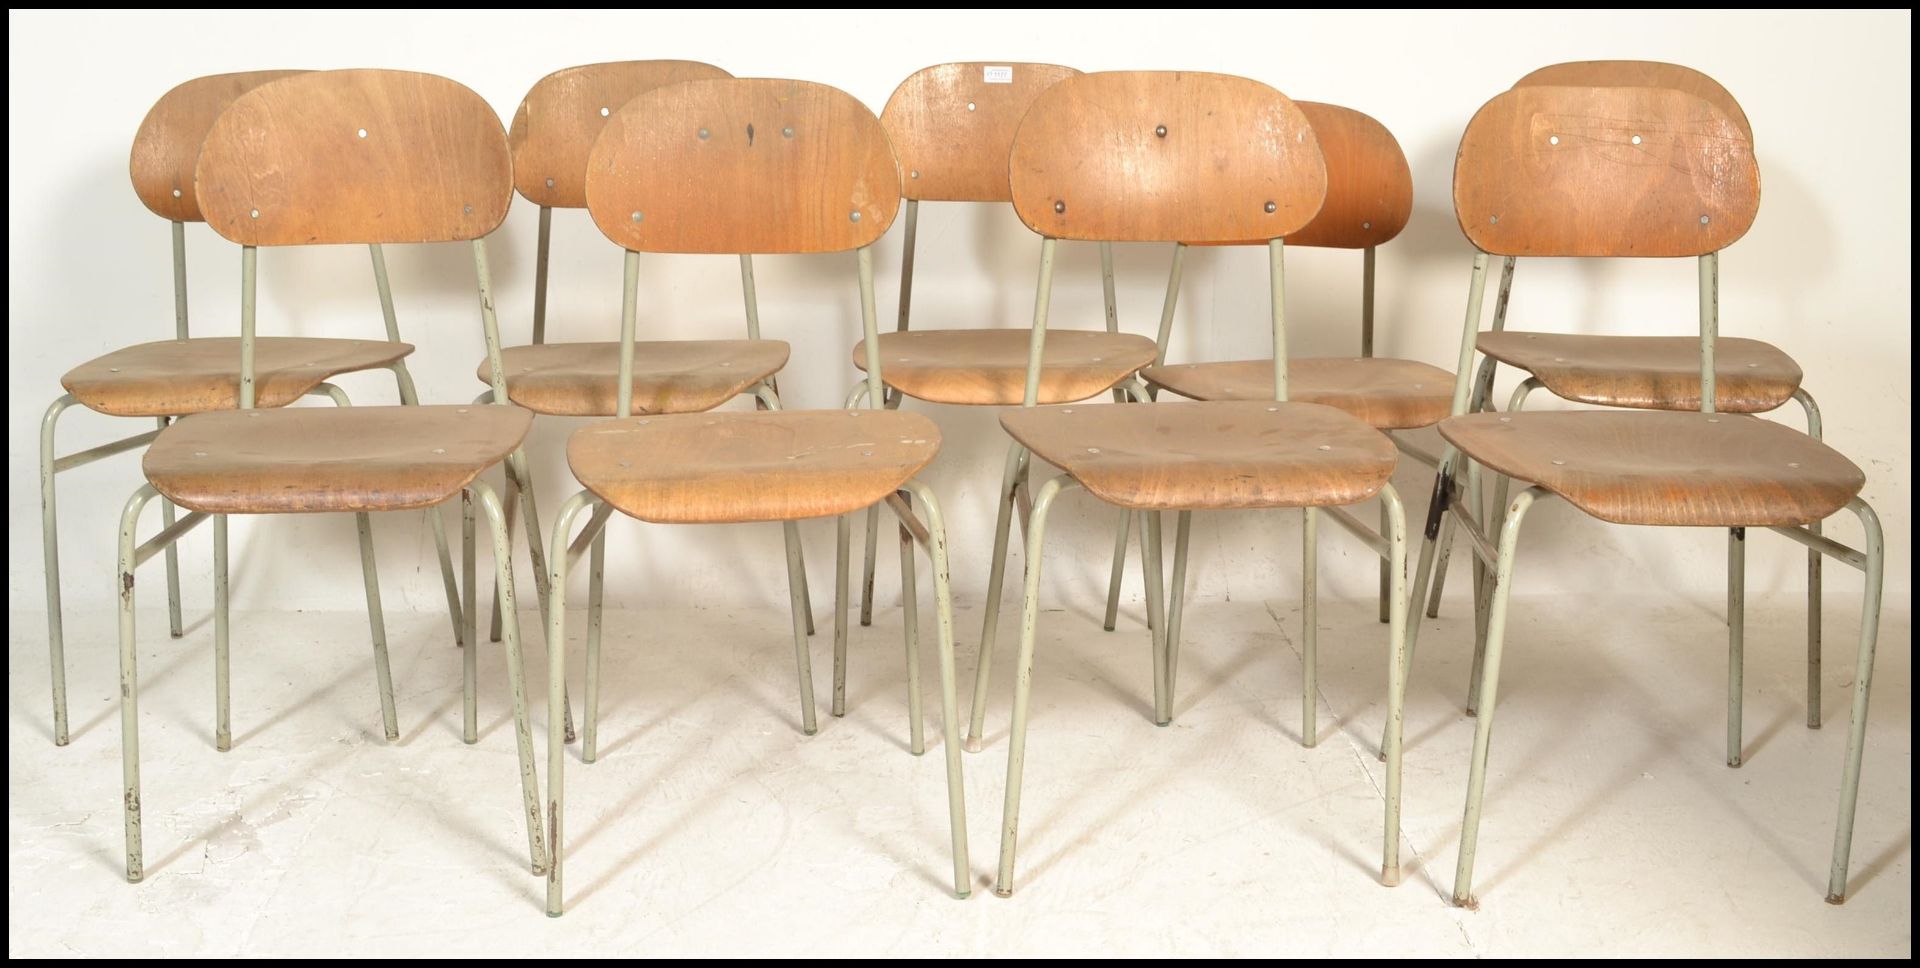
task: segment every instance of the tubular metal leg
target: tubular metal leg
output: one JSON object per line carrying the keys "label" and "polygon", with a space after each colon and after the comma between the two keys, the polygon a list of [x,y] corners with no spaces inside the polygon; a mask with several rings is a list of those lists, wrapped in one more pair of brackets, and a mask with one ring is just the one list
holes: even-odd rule
{"label": "tubular metal leg", "polygon": [[[523,657],[517,623],[511,623],[503,632],[516,735],[516,745],[532,872],[536,875],[547,873],[548,855],[543,839],[537,775],[526,692]],[[504,513],[499,501],[488,486],[477,480],[469,485],[471,493],[485,511],[493,539],[496,588],[506,614],[514,614],[513,562]],[[564,657],[563,649],[553,647],[554,654]]]}
{"label": "tubular metal leg", "polygon": [[[797,583],[790,581],[791,612],[803,731],[807,736],[817,733],[816,709],[805,615],[804,592]],[[845,625],[844,616],[846,599],[844,583],[845,571],[840,571],[841,583],[836,600],[836,670],[843,670],[844,637]],[[787,562],[790,576],[801,573],[804,568],[797,533],[789,522],[789,534],[795,537],[786,544]],[[845,545],[843,541],[839,550],[844,561]]]}
{"label": "tubular metal leg", "polygon": [[[1810,729],[1819,729],[1822,722],[1822,580],[1823,554],[1810,548],[1807,553],[1807,585],[1808,605],[1807,628],[1807,724]],[[1820,410],[1811,396],[1802,388],[1796,390],[1793,396],[1802,406],[1805,412],[1809,436],[1821,441],[1823,434]],[[1821,533],[1822,523],[1817,521],[1808,526],[1810,531],[1817,535]]]}
{"label": "tubular metal leg", "polygon": [[859,615],[859,624],[863,627],[871,626],[872,622],[874,580],[878,541],[878,507],[869,507],[865,513],[865,533],[863,566]]}
{"label": "tubular metal leg", "polygon": [[471,745],[478,741],[477,690],[477,606],[476,523],[473,493],[471,489],[463,489],[461,497],[462,621],[464,650],[462,658],[463,668],[463,742]]}
{"label": "tubular metal leg", "polygon": [[[506,521],[510,538],[516,530],[517,514],[519,506],[519,483],[510,466],[503,464],[502,468],[505,481],[503,505],[507,517]],[[501,642],[502,630],[502,616],[499,597],[495,595],[492,599],[489,640],[493,642]],[[545,598],[544,592],[540,597]]]}
{"label": "tubular metal leg", "polygon": [[43,542],[43,562],[48,629],[55,745],[64,746],[70,742],[67,708],[64,657],[64,638],[59,566],[55,475],[55,431],[59,416],[78,401],[70,395],[63,395],[50,406],[42,421],[40,443],[40,472]]}
{"label": "tubular metal leg", "polygon": [[1407,668],[1404,630],[1413,604],[1406,593],[1406,567],[1407,535],[1404,506],[1390,483],[1381,492],[1383,531],[1389,546],[1389,623],[1388,716],[1383,741],[1386,763],[1386,784],[1382,884],[1396,886],[1400,879],[1399,853],[1402,774],[1402,742],[1404,719],[1404,698]]}
{"label": "tubular metal leg", "polygon": [[[1475,588],[1475,645],[1470,669],[1465,711],[1468,716],[1478,715],[1480,674],[1484,661],[1492,586],[1495,580],[1493,571],[1476,553],[1473,557]],[[1478,463],[1469,460],[1466,468],[1468,503],[1478,513],[1482,506],[1481,472]],[[1508,478],[1496,474],[1499,478],[1496,498],[1504,508]],[[1500,515],[1488,515],[1489,528],[1499,528]]]}
{"label": "tubular metal leg", "polygon": [[[564,718],[566,670],[565,631],[566,566],[570,535],[575,518],[594,503],[591,493],[583,490],[563,503],[555,517],[550,554],[544,557],[549,569],[547,580],[549,602],[546,615],[548,651],[548,798],[546,815],[548,856],[546,891],[548,916],[557,918],[563,911],[564,805],[566,743]],[[496,559],[510,562],[511,528],[502,514],[502,525],[496,529]],[[510,575],[510,571],[497,569],[501,575]]]}
{"label": "tubular metal leg", "polygon": [[1457,906],[1472,908],[1478,905],[1471,892],[1473,870],[1485,783],[1486,767],[1497,697],[1497,690],[1517,538],[1526,513],[1539,492],[1532,488],[1519,494],[1507,507],[1499,537],[1499,553],[1489,605],[1487,641],[1479,691],[1481,705],[1476,726],[1463,824],[1452,901]]}
{"label": "tubular metal leg", "polygon": [[1016,487],[1023,464],[1024,448],[1015,442],[1010,446],[1000,492],[995,534],[983,618],[983,622],[968,732],[965,747],[968,752],[980,752],[982,745],[985,709],[1002,595]]}
{"label": "tubular metal leg", "polygon": [[1310,749],[1317,745],[1317,710],[1315,701],[1317,690],[1317,535],[1318,513],[1316,508],[1303,508],[1302,575],[1302,745]]}
{"label": "tubular metal leg", "polygon": [[607,529],[604,524],[590,545],[588,616],[585,683],[586,692],[582,736],[582,759],[591,764],[597,760],[597,728],[600,682],[601,645],[603,621],[604,577],[605,550]]}
{"label": "tubular metal leg", "polygon": [[836,580],[832,688],[830,707],[831,716],[840,717],[845,716],[845,694],[848,634],[847,626],[849,590],[850,517],[841,514],[836,520]]}
{"label": "tubular metal leg", "polygon": [[213,546],[215,699],[216,707],[215,746],[218,751],[228,751],[231,747],[230,685],[230,617],[228,515],[214,515],[212,523]]}
{"label": "tubular metal leg", "polygon": [[[164,552],[169,617],[169,633],[172,638],[181,638],[184,634],[180,585],[180,574],[177,543],[169,543]],[[163,497],[161,501],[162,521],[163,528],[172,527],[176,522],[176,510],[172,502]],[[163,416],[156,418],[157,428],[165,430],[171,419]]]}
{"label": "tubular metal leg", "polygon": [[1426,608],[1426,617],[1437,618],[1446,580],[1447,566],[1451,559],[1455,522],[1449,515],[1441,524],[1431,591]]}
{"label": "tubular metal leg", "polygon": [[[1451,472],[1455,455],[1449,446],[1436,473],[1434,488],[1429,499],[1425,526],[1414,574],[1414,582],[1410,593],[1412,602],[1425,601],[1429,583],[1439,569],[1444,567],[1444,561],[1436,561],[1435,548],[1437,537],[1449,522],[1447,498],[1454,485]],[[1406,635],[1407,641],[1406,650],[1409,680],[1421,622],[1408,621]]]}
{"label": "tubular metal leg", "polygon": [[1870,506],[1857,497],[1848,505],[1861,520],[1865,533],[1865,563],[1861,635],[1855,674],[1849,725],[1848,747],[1843,772],[1827,901],[1832,904],[1845,903],[1849,860],[1864,747],[1870,691],[1880,615],[1883,586],[1884,541],[1879,519]]}
{"label": "tubular metal leg", "polygon": [[[1119,595],[1124,576],[1125,558],[1133,513],[1123,508],[1119,517],[1105,613],[1103,617],[1103,630],[1112,631],[1116,628]],[[1174,600],[1177,612],[1179,598],[1176,592]]]}
{"label": "tubular metal leg", "polygon": [[1063,476],[1048,480],[1038,490],[1026,542],[1026,559],[1021,637],[1016,664],[1015,692],[1010,736],[1000,852],[995,895],[1009,897],[1013,889],[1013,873],[1019,825],[1018,820],[1031,689],[1032,668],[1039,603],[1039,586],[1046,519],[1055,498],[1072,481]]}
{"label": "tubular metal leg", "polygon": [[1186,583],[1187,559],[1190,540],[1192,511],[1177,512],[1174,558],[1170,588],[1167,621],[1167,687],[1170,707],[1177,696],[1177,677],[1179,662]]}
{"label": "tubular metal leg", "polygon": [[[1153,692],[1154,723],[1158,726],[1169,726],[1172,718],[1171,699],[1168,687],[1169,654],[1163,608],[1164,578],[1162,568],[1161,518],[1159,512],[1143,512],[1143,550],[1145,554],[1144,576],[1147,582],[1146,593],[1147,612],[1150,626]],[[1029,571],[1033,570],[1034,560],[1029,560]]]}
{"label": "tubular metal leg", "polygon": [[[1388,562],[1382,558],[1379,573],[1379,597],[1378,620],[1383,625],[1391,622],[1391,611],[1392,577],[1388,569]],[[1381,534],[1386,534],[1389,528],[1388,513],[1383,503],[1379,513]]]}
{"label": "tubular metal leg", "polygon": [[123,769],[123,799],[126,876],[129,882],[139,883],[144,875],[142,831],[138,723],[138,684],[134,602],[137,524],[142,508],[158,494],[150,485],[143,485],[130,497],[123,510],[120,523],[116,589],[119,600],[118,632],[120,652],[120,699]]}
{"label": "tubular metal leg", "polygon": [[1746,528],[1729,528],[1728,533],[1727,620],[1729,637],[1728,660],[1727,765],[1736,768],[1742,766],[1742,717],[1743,697]]}
{"label": "tubular metal leg", "polygon": [[898,529],[901,572],[903,612],[903,635],[906,658],[909,724],[910,728],[910,751],[914,756],[923,755],[925,748],[920,673],[920,661],[917,638],[918,626],[915,549],[912,534],[903,526]]}
{"label": "tubular metal leg", "polygon": [[375,665],[385,735],[388,741],[396,741],[399,735],[386,637],[383,618],[369,513],[359,512],[355,516],[358,531]]}
{"label": "tubular metal leg", "polygon": [[[544,620],[548,602],[548,590],[545,586],[547,571],[544,560],[544,538],[541,532],[533,490],[533,481],[525,460],[524,448],[510,454],[502,464],[507,474],[508,490],[507,508],[511,511],[516,493],[518,507],[524,520],[528,543],[528,553],[536,578],[536,598]],[[570,743],[577,739],[569,698],[564,689],[562,707],[565,739]],[[499,599],[496,595],[496,623],[495,640],[498,640],[498,617]],[[513,524],[510,516],[507,524]]]}
{"label": "tubular metal leg", "polygon": [[928,547],[932,565],[937,619],[936,624],[942,701],[944,754],[947,777],[955,895],[964,899],[970,895],[971,881],[964,800],[964,784],[962,772],[960,716],[955,665],[951,591],[946,536],[941,510],[930,489],[917,481],[908,481],[902,488],[918,497],[924,522],[929,533]]}

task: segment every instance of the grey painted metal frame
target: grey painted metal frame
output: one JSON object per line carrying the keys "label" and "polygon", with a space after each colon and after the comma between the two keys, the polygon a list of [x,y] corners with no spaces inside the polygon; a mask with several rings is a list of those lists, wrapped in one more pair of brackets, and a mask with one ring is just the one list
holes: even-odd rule
{"label": "grey painted metal frame", "polygon": [[[1468,537],[1477,562],[1488,574],[1475,588],[1480,603],[1469,711],[1477,720],[1453,895],[1455,905],[1477,907],[1472,888],[1487,767],[1518,535],[1528,509],[1550,493],[1534,485],[1508,501],[1504,477],[1495,486],[1496,508],[1484,529],[1476,518],[1480,507],[1476,494],[1459,495],[1458,463],[1463,464],[1471,481],[1477,468],[1470,458],[1449,444],[1437,475],[1412,600],[1422,602],[1433,567],[1434,544],[1444,521]],[[1865,578],[1861,629],[1846,757],[1844,761],[1827,900],[1836,905],[1845,900],[1884,574],[1884,540],[1876,513],[1857,495],[1847,506],[1863,524],[1865,550],[1857,550],[1823,536],[1819,525],[1768,528],[1808,547],[1811,556],[1830,556],[1863,571]],[[1727,766],[1743,764],[1742,727],[1746,527],[1728,528],[1728,659]],[[1475,254],[1453,404],[1456,415],[1476,408],[1491,392],[1493,361],[1489,358],[1469,385],[1467,374],[1474,355],[1489,255]],[[1718,327],[1717,252],[1699,258],[1703,412],[1715,412],[1717,400],[1712,379],[1713,351]],[[1809,726],[1818,725],[1819,669],[1819,568],[1809,565]],[[1805,392],[1794,395],[1807,410],[1810,429],[1817,438],[1820,413]],[[1516,412],[1538,382],[1528,379],[1516,391],[1508,409]],[[1512,272],[1511,258],[1504,269],[1499,309],[1503,309]],[[1410,629],[1406,654],[1410,673],[1413,633]]]}
{"label": "grey painted metal frame", "polygon": [[[1399,824],[1401,781],[1401,739],[1406,662],[1404,633],[1410,600],[1406,593],[1406,533],[1404,510],[1390,483],[1379,492],[1387,527],[1376,535],[1344,508],[1306,508],[1305,565],[1306,644],[1304,649],[1303,742],[1313,746],[1315,703],[1313,658],[1317,512],[1325,509],[1333,520],[1352,532],[1387,561],[1389,579],[1389,715],[1383,749],[1388,766],[1381,880],[1390,886],[1399,883]],[[1047,480],[1037,492],[1026,533],[1024,598],[1014,693],[996,894],[1003,897],[1012,895],[1019,823],[1046,522],[1057,498],[1065,490],[1082,486],[1071,475],[1063,474]],[[1161,620],[1160,515],[1143,511],[1143,544],[1152,645],[1155,723],[1162,726],[1171,723],[1185,561],[1192,512],[1177,512],[1174,602],[1170,615]],[[1275,238],[1268,245],[1276,401],[1287,399],[1287,360],[1284,303],[1284,242]],[[1050,299],[1054,239],[1046,238],[1043,247],[1028,377],[1030,395],[1036,384]],[[985,694],[991,668],[991,637],[986,637],[980,655],[968,749],[979,749]],[[996,547],[985,627],[990,630],[997,625],[997,588],[1005,557],[1005,528]],[[1010,487],[1025,454],[1018,446],[1009,456],[1007,479]],[[1002,502],[1003,520],[1010,504]]]}
{"label": "grey painted metal frame", "polygon": [[[910,544],[917,542],[927,551],[933,566],[954,885],[956,897],[967,898],[971,889],[966,829],[948,549],[943,516],[931,488],[911,479],[885,501],[901,521],[903,584],[911,600],[915,584]],[[562,715],[566,674],[565,600],[568,569],[578,558],[573,551],[586,541],[598,550],[612,508],[584,489],[567,500],[556,515],[549,553],[547,624],[549,649],[549,789],[547,842],[553,846],[547,873],[547,913],[556,918],[564,911],[563,865],[565,768]],[[869,405],[884,398],[878,346],[871,247],[857,249],[862,315],[867,347],[868,376],[864,386],[856,389],[848,406],[863,398]],[[841,714],[848,609],[849,516],[838,517],[835,617],[836,644],[835,715]],[[810,735],[817,731],[810,659],[798,585],[790,584],[794,608],[793,634],[800,687],[803,732]],[[923,753],[914,609],[909,603],[906,634],[912,753]],[[630,373],[633,346],[638,252],[627,251],[627,299],[623,313],[622,358],[623,386]],[[597,706],[597,628],[589,628],[589,736],[593,734],[592,712]],[[578,537],[568,540],[582,511],[590,512],[588,522]],[[787,545],[789,569],[799,568],[797,542]],[[598,626],[598,607],[590,603],[590,622]]]}

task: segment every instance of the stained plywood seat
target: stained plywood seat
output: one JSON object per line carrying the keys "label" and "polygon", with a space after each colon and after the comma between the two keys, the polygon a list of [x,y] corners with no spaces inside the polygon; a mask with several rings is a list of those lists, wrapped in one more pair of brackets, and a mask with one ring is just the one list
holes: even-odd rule
{"label": "stained plywood seat", "polygon": [[[879,339],[885,382],[896,390],[928,402],[968,405],[1019,405],[1023,400],[1032,332],[1026,329],[930,330],[883,333]],[[1099,395],[1153,361],[1157,348],[1152,340],[1140,335],[1080,330],[1048,330],[1044,349],[1038,402],[1045,404],[1078,402]],[[855,366],[866,369],[864,339],[853,350]]]}
{"label": "stained plywood seat", "polygon": [[1812,524],[1845,508],[1864,486],[1864,472],[1837,451],[1796,430],[1751,416],[1728,414],[1575,411],[1464,415],[1439,423],[1440,434],[1466,454],[1503,475],[1540,485],[1597,518],[1621,524],[1732,527]]}
{"label": "stained plywood seat", "polygon": [[[239,402],[240,338],[207,337],[146,343],[119,349],[80,365],[61,377],[63,386],[85,406],[98,412],[119,416],[173,416],[236,408]],[[401,341],[262,337],[255,340],[256,406],[281,407],[296,400],[335,375],[387,366],[409,355],[415,347]]]}
{"label": "stained plywood seat", "polygon": [[474,405],[468,406],[327,407],[208,412],[184,418],[160,434],[144,456],[143,471],[156,490],[179,506],[215,514],[401,510],[433,506],[448,499],[519,446],[531,423],[532,413],[518,407]]}
{"label": "stained plywood seat", "polygon": [[[635,342],[631,411],[653,414],[702,412],[721,405],[784,368],[791,352],[788,343],[775,340],[678,340]],[[568,416],[611,416],[617,413],[620,344],[616,341],[527,345],[507,348],[502,353],[508,394],[512,402],[541,414]],[[484,358],[475,371],[481,382],[491,384],[492,369]]]}
{"label": "stained plywood seat", "polygon": [[[1479,351],[1501,362],[1531,372],[1551,393],[1578,402],[1629,408],[1698,411],[1701,407],[1700,341],[1694,337],[1659,337],[1540,333],[1503,331],[1479,334],[1477,344]],[[1758,340],[1721,337],[1715,343],[1716,408],[1722,412],[1755,413],[1771,411],[1787,403],[1801,384],[1802,371],[1792,358],[1774,346]]]}
{"label": "stained plywood seat", "polygon": [[1352,504],[1373,497],[1390,478],[1398,452],[1385,436],[1349,414],[1325,405],[1269,400],[1060,406],[1011,410],[1001,415],[1002,426],[1034,455],[1064,470],[1102,500],[1127,508],[1157,510],[1310,507]]}
{"label": "stained plywood seat", "polygon": [[[1340,409],[1378,429],[1410,429],[1430,426],[1450,415],[1453,374],[1427,363],[1389,358],[1307,358],[1289,360],[1288,396],[1291,401],[1326,405]],[[1273,400],[1273,361],[1256,360],[1151,366],[1140,372],[1147,384],[1193,400]]]}
{"label": "stained plywood seat", "polygon": [[588,489],[626,515],[655,523],[717,523],[782,521],[829,516],[862,509],[886,498],[932,460],[942,442],[937,427],[922,414],[881,410],[730,412],[619,419],[581,428],[568,439],[568,460],[575,477]]}

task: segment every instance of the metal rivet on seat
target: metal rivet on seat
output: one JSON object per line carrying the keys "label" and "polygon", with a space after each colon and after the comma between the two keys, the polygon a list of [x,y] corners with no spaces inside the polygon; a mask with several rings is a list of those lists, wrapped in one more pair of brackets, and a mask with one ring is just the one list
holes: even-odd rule
{"label": "metal rivet on seat", "polygon": [[176,188],[172,190],[172,196],[176,198],[182,197],[182,193],[180,189]]}
{"label": "metal rivet on seat", "polygon": [[1097,454],[1101,452],[1100,448],[1094,447],[1090,447],[1086,449],[1088,453]]}
{"label": "metal rivet on seat", "polygon": [[608,117],[610,114],[610,109],[606,106],[601,107],[599,112],[602,117]]}
{"label": "metal rivet on seat", "polygon": [[618,466],[622,468],[631,468],[632,464],[628,461],[618,461]]}
{"label": "metal rivet on seat", "polygon": [[869,457],[873,456],[873,451],[863,451],[862,454],[863,457]]}
{"label": "metal rivet on seat", "polygon": [[789,455],[784,459],[788,460],[792,460],[796,459],[799,455]]}
{"label": "metal rivet on seat", "polygon": [[1746,368],[1756,368],[1760,365],[1756,362],[1750,362],[1746,364]]}
{"label": "metal rivet on seat", "polygon": [[1363,221],[1362,226],[1363,230],[1371,230],[1371,221]]}
{"label": "metal rivet on seat", "polygon": [[854,210],[849,214],[850,221],[857,223],[857,222],[861,221],[862,214],[859,210]]}
{"label": "metal rivet on seat", "polygon": [[459,408],[455,411],[460,414],[464,414],[470,411],[466,408]]}
{"label": "metal rivet on seat", "polygon": [[555,187],[555,180],[552,178],[546,178],[545,181],[545,185],[547,188],[551,188]]}
{"label": "metal rivet on seat", "polygon": [[1638,145],[1642,143],[1642,139],[1639,135],[1635,135],[1631,137],[1631,144]]}
{"label": "metal rivet on seat", "polygon": [[1318,446],[1318,449],[1322,451],[1329,451],[1332,449],[1331,445],[1322,444]]}
{"label": "metal rivet on seat", "polygon": [[1163,138],[1167,137],[1168,129],[1163,124],[1156,127],[1155,132],[1156,136]]}
{"label": "metal rivet on seat", "polygon": [[1066,207],[1064,201],[1056,201],[1054,205],[1054,211],[1057,213],[1064,213]]}
{"label": "metal rivet on seat", "polygon": [[976,110],[976,102],[968,102],[967,106],[967,110],[972,111]]}
{"label": "metal rivet on seat", "polygon": [[1789,462],[1788,465],[1791,468],[1798,468],[1801,466],[1799,462]]}
{"label": "metal rivet on seat", "polygon": [[1074,411],[1070,408],[1063,408],[1060,412],[1064,414],[1070,414]]}
{"label": "metal rivet on seat", "polygon": [[260,214],[259,209],[251,209],[250,212],[250,217],[254,219],[258,219]]}
{"label": "metal rivet on seat", "polygon": [[1560,139],[1556,136],[1550,136],[1548,140],[1550,145],[1558,145]]}
{"label": "metal rivet on seat", "polygon": [[643,221],[643,214],[639,211],[635,211],[631,213],[631,221],[635,223],[639,223]]}
{"label": "metal rivet on seat", "polygon": [[1711,417],[1707,419],[1707,423],[1713,424],[1717,424],[1720,420],[1717,418]]}
{"label": "metal rivet on seat", "polygon": [[1490,217],[1489,224],[1497,224],[1499,216],[1495,215]]}
{"label": "metal rivet on seat", "polygon": [[920,178],[920,174],[919,170],[915,169],[910,171],[910,176],[912,179],[916,179]]}
{"label": "metal rivet on seat", "polygon": [[698,129],[697,135],[700,140],[708,140],[710,137],[710,133],[709,129],[703,127],[703,128]]}
{"label": "metal rivet on seat", "polygon": [[1278,412],[1280,408],[1276,406],[1271,406],[1266,408],[1266,412]]}
{"label": "metal rivet on seat", "polygon": [[794,129],[790,126],[782,127],[782,135],[786,138],[792,138],[794,135]]}
{"label": "metal rivet on seat", "polygon": [[117,367],[110,367],[109,370],[110,372],[117,373],[121,371],[121,368]]}
{"label": "metal rivet on seat", "polygon": [[643,419],[636,422],[637,425],[642,426],[648,425],[651,421]]}
{"label": "metal rivet on seat", "polygon": [[463,213],[470,215],[474,212],[473,206],[469,204],[463,207]]}
{"label": "metal rivet on seat", "polygon": [[1554,358],[1554,362],[1559,363],[1563,363],[1567,362],[1565,358],[1558,358]]}
{"label": "metal rivet on seat", "polygon": [[1551,463],[1555,465],[1563,465],[1567,462],[1561,459],[1552,459]]}
{"label": "metal rivet on seat", "polygon": [[435,454],[445,454],[445,448],[434,448],[432,452]]}
{"label": "metal rivet on seat", "polygon": [[1103,362],[1103,357],[1093,357],[1091,362]]}
{"label": "metal rivet on seat", "polygon": [[357,131],[357,136],[362,139],[365,139],[368,135],[366,128],[359,128]]}
{"label": "metal rivet on seat", "polygon": [[1414,389],[1419,390],[1424,388],[1424,384],[1417,383],[1412,385]]}
{"label": "metal rivet on seat", "polygon": [[[204,457],[208,456],[207,452],[197,451],[193,453],[195,457]],[[1789,466],[1799,466],[1795,464]]]}
{"label": "metal rivet on seat", "polygon": [[1705,225],[1710,223],[1710,216],[1706,215],[1701,215],[1699,220],[1701,225]]}
{"label": "metal rivet on seat", "polygon": [[248,416],[251,418],[257,418],[260,414],[258,411],[248,412]]}
{"label": "metal rivet on seat", "polygon": [[1512,418],[1507,416],[1503,416],[1498,418],[1499,422],[1506,423],[1510,423]]}
{"label": "metal rivet on seat", "polygon": [[1267,201],[1264,206],[1264,211],[1271,214],[1277,211],[1277,204],[1272,201]]}

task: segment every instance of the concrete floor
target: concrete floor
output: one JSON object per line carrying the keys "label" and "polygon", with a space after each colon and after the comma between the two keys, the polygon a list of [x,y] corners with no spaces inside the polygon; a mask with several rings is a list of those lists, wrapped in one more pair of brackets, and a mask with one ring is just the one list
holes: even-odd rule
{"label": "concrete floor", "polygon": [[[800,735],[786,618],[774,609],[609,613],[601,763],[569,769],[569,914],[542,917],[542,882],[528,874],[499,649],[484,653],[481,744],[459,743],[459,661],[440,616],[389,617],[403,737],[394,747],[381,740],[363,615],[250,612],[234,620],[234,751],[212,750],[210,630],[202,621],[181,642],[154,636],[163,616],[142,616],[147,882],[123,882],[112,614],[68,616],[74,745],[50,744],[42,615],[13,614],[9,633],[9,955],[1165,955],[1911,955],[1910,623],[1904,608],[1885,616],[1849,900],[1843,908],[1823,904],[1858,613],[1837,587],[1828,608],[1827,729],[1803,728],[1802,612],[1793,600],[1753,601],[1749,619],[1746,768],[1723,766],[1723,628],[1713,604],[1521,599],[1514,606],[1478,872],[1478,912],[1448,906],[1473,722],[1460,712],[1469,649],[1463,602],[1425,626],[1408,707],[1404,885],[1378,886],[1382,767],[1371,753],[1384,708],[1384,633],[1367,602],[1322,603],[1319,746],[1299,745],[1298,611],[1292,602],[1199,602],[1190,614],[1175,727],[1151,726],[1147,644],[1137,605],[1104,634],[1088,601],[1042,616],[1017,895],[992,897],[1011,678],[997,676],[987,751],[966,758],[975,896],[949,897],[945,797],[934,686],[929,679],[929,756],[908,756],[897,608],[854,632],[847,718],[826,716],[830,638],[824,618],[813,647],[822,731]],[[970,688],[978,613],[962,610],[961,688]]]}

